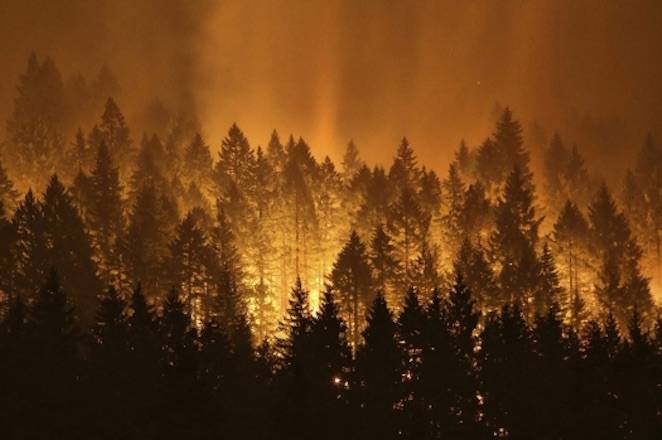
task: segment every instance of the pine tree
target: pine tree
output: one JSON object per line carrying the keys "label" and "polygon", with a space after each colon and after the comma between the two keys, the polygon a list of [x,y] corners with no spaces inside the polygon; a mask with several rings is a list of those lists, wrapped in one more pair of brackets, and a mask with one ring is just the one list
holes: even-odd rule
{"label": "pine tree", "polygon": [[397,302],[398,297],[395,284],[398,274],[401,269],[399,264],[394,255],[394,247],[389,236],[381,223],[376,229],[370,245],[369,256],[370,264],[372,271],[372,277],[375,288],[383,294],[388,301],[392,304]]}
{"label": "pine tree", "polygon": [[496,147],[499,152],[503,164],[502,173],[503,178],[506,178],[507,174],[513,167],[517,167],[525,173],[528,173],[529,154],[523,147],[522,130],[520,123],[514,119],[512,113],[509,108],[505,108],[497,124],[495,133],[493,135]]}
{"label": "pine tree", "polygon": [[371,272],[365,247],[356,233],[352,232],[349,239],[339,254],[329,277],[330,282],[334,292],[338,298],[345,321],[348,323],[350,339],[354,350],[358,347],[362,318],[370,299],[372,285]]}
{"label": "pine tree", "polygon": [[460,220],[459,224],[462,226],[462,235],[468,239],[474,246],[480,246],[485,244],[484,242],[492,223],[492,207],[490,202],[486,196],[484,187],[478,182],[471,185],[467,188],[463,197],[464,202],[461,209]]}
{"label": "pine tree", "polygon": [[479,363],[481,382],[481,394],[486,425],[493,435],[505,435],[529,438],[533,434],[530,417],[531,413],[529,406],[534,379],[528,373],[533,361],[533,356],[530,333],[520,308],[516,305],[504,305],[500,314],[492,313],[488,316],[481,337],[481,349],[479,355]]}
{"label": "pine tree", "polygon": [[555,132],[549,145],[544,152],[544,176],[545,182],[544,191],[547,197],[547,207],[553,212],[559,212],[566,201],[568,195],[564,175],[566,164],[569,158],[569,153],[562,140],[558,132]]}
{"label": "pine tree", "polygon": [[105,283],[119,286],[122,278],[122,270],[119,252],[119,241],[123,235],[124,223],[123,211],[122,188],[119,181],[119,173],[117,168],[113,166],[113,161],[106,146],[102,142],[97,151],[96,164],[89,179],[89,208],[86,215],[97,257],[97,263],[101,278]]}
{"label": "pine tree", "polygon": [[222,207],[218,206],[216,221],[210,233],[210,245],[219,266],[222,270],[220,274],[224,271],[228,272],[235,285],[239,290],[243,290],[244,278],[244,272],[240,254],[235,243],[235,237],[224,211]]}
{"label": "pine tree", "polygon": [[43,225],[43,238],[47,244],[46,266],[55,268],[60,276],[63,288],[72,295],[81,323],[88,324],[92,319],[96,306],[96,292],[101,291],[101,284],[96,274],[96,269],[93,259],[93,253],[89,238],[84,228],[83,222],[74,205],[71,196],[61,183],[55,174],[51,179],[44,195],[41,210]]}
{"label": "pine tree", "polygon": [[[313,368],[311,329],[313,324],[313,320],[310,308],[308,292],[303,288],[301,280],[297,279],[290,295],[289,306],[281,325],[281,331],[284,336],[278,340],[276,348],[280,356],[276,381],[279,393],[278,420],[277,430],[280,435],[289,438],[303,439],[310,435],[311,429],[311,421],[308,417],[311,410],[310,405],[315,396],[313,385],[315,381]],[[295,418],[302,417],[297,423],[290,423]]]}
{"label": "pine tree", "polygon": [[423,214],[422,219],[422,229],[425,234],[425,239],[430,240],[435,239],[438,235],[432,230],[431,225],[432,220],[440,217],[441,213],[440,206],[442,202],[442,185],[436,173],[432,170],[427,171],[424,166],[421,171],[421,176],[418,189],[418,197],[420,201],[421,210]]}
{"label": "pine tree", "polygon": [[637,306],[641,313],[648,317],[653,306],[647,279],[641,274],[639,265],[642,254],[641,249],[631,234],[628,222],[624,215],[617,207],[607,187],[603,185],[589,208],[590,232],[591,241],[594,252],[593,257],[599,268],[599,281],[596,291],[597,298],[604,311],[614,314],[618,323],[624,326],[631,311]]}
{"label": "pine tree", "polygon": [[79,127],[76,133],[75,138],[71,145],[71,149],[69,155],[72,163],[82,170],[90,170],[94,165],[94,154],[95,152],[87,141],[81,128]]}
{"label": "pine tree", "polygon": [[475,156],[474,152],[470,150],[463,139],[460,143],[454,155],[454,164],[457,169],[460,173],[463,178],[467,179],[474,176],[475,172]]}
{"label": "pine tree", "polygon": [[487,193],[498,193],[500,183],[503,177],[501,168],[503,160],[496,146],[495,142],[488,137],[478,148],[476,154],[476,175],[477,179],[485,188]]}
{"label": "pine tree", "polygon": [[[78,367],[77,350],[77,343],[80,337],[74,311],[65,291],[61,287],[57,272],[51,271],[43,285],[39,290],[35,299],[29,310],[29,316],[31,356],[23,367],[31,381],[25,384],[24,392],[44,405],[32,405],[33,415],[40,418],[48,426],[23,427],[32,435],[40,437],[47,434],[46,430],[66,430],[69,422],[61,418],[67,413],[63,409],[75,403],[76,372]],[[48,363],[44,363],[44,359],[48,359]]]}
{"label": "pine tree", "polygon": [[350,140],[347,145],[345,152],[343,156],[341,177],[347,185],[354,177],[364,165],[364,162],[361,160],[358,149],[352,140]]}
{"label": "pine tree", "polygon": [[11,212],[17,204],[19,196],[18,192],[14,188],[14,184],[7,174],[7,172],[0,161],[0,202],[4,208],[7,212]]}
{"label": "pine tree", "polygon": [[372,172],[365,167],[361,169],[352,181],[348,190],[349,197],[353,197],[350,207],[350,211],[353,216],[352,222],[353,226],[362,238],[366,239],[371,236],[378,226],[387,224],[390,218],[391,206],[395,193],[395,189],[382,167],[375,167]]}
{"label": "pine tree", "polygon": [[431,248],[425,241],[421,248],[421,252],[413,263],[412,276],[412,285],[417,287],[420,294],[427,300],[434,290],[442,285],[442,278],[439,272],[439,259],[436,247]]}
{"label": "pine tree", "polygon": [[267,147],[266,156],[268,160],[271,167],[273,168],[275,172],[280,173],[283,171],[285,164],[286,157],[284,148],[281,142],[278,134],[276,130],[274,130],[271,135],[271,137]]}
{"label": "pine tree", "polygon": [[197,223],[192,212],[189,212],[176,229],[175,237],[169,245],[170,255],[165,265],[170,280],[170,284],[183,293],[183,300],[186,306],[186,310],[196,328],[201,327],[207,313],[203,303],[210,293],[212,281],[211,274],[215,267],[205,234]]}
{"label": "pine tree", "polygon": [[662,197],[660,193],[662,186],[662,151],[651,135],[649,134],[639,152],[634,170],[627,170],[623,198],[623,205],[624,211],[627,215],[633,231],[645,252],[643,256],[651,269],[657,282],[662,278],[662,238],[659,231],[662,226]]}
{"label": "pine tree", "polygon": [[365,343],[360,346],[356,356],[356,370],[354,404],[354,410],[358,412],[357,418],[358,424],[356,433],[358,437],[371,435],[378,438],[394,438],[400,424],[393,407],[400,401],[402,394],[401,378],[404,372],[403,355],[397,339],[397,326],[388,308],[383,295],[378,292],[367,315],[367,326],[363,333]]}
{"label": "pine tree", "polygon": [[509,296],[508,301],[519,301],[525,308],[525,314],[530,317],[529,305],[536,281],[538,264],[535,249],[538,238],[538,229],[542,219],[537,217],[534,205],[534,195],[530,176],[523,173],[517,166],[512,171],[507,180],[503,196],[499,199],[496,209],[496,228],[490,239],[490,247],[493,254],[498,272],[498,279],[502,292]]}
{"label": "pine tree", "polygon": [[399,288],[403,291],[411,285],[413,273],[413,262],[420,250],[426,232],[423,227],[430,222],[424,218],[416,195],[410,187],[404,187],[401,191],[400,196],[392,207],[389,223],[389,229],[394,241],[396,258],[400,261],[403,269],[398,281]]}
{"label": "pine tree", "polygon": [[130,213],[124,255],[127,266],[128,278],[134,284],[141,283],[148,297],[154,298],[162,287],[161,276],[162,260],[167,254],[168,227],[161,212],[162,206],[154,188],[148,185],[141,188],[137,194],[133,208]]}
{"label": "pine tree", "polygon": [[447,367],[447,373],[451,403],[448,409],[453,417],[453,427],[448,430],[459,437],[470,437],[478,434],[477,424],[479,419],[479,408],[476,396],[478,388],[478,379],[475,369],[475,350],[476,342],[474,334],[478,326],[480,311],[476,309],[472,294],[465,284],[462,274],[456,274],[453,286],[449,294],[446,316],[452,351],[452,360]]}
{"label": "pine tree", "polygon": [[171,289],[164,303],[162,312],[158,319],[159,327],[159,333],[162,343],[162,364],[165,369],[166,376],[171,375],[176,375],[180,372],[185,373],[191,366],[189,357],[195,349],[194,342],[194,338],[195,332],[192,328],[192,324],[188,315],[185,311],[185,304],[181,299],[176,289]]}
{"label": "pine tree", "polygon": [[96,322],[92,330],[94,340],[91,352],[91,369],[92,389],[104,396],[99,405],[94,408],[95,419],[105,432],[121,435],[127,428],[123,412],[129,392],[127,387],[132,370],[128,363],[129,347],[127,343],[129,332],[125,311],[126,305],[114,287],[110,287],[100,300],[96,316]]}
{"label": "pine tree", "polygon": [[539,268],[538,279],[536,285],[536,289],[533,296],[533,309],[536,314],[542,315],[554,304],[565,306],[568,302],[565,296],[565,290],[561,288],[558,273],[556,269],[555,261],[548,243],[545,243],[539,258]]}
{"label": "pine tree", "polygon": [[472,245],[469,240],[465,240],[460,249],[454,263],[454,271],[456,275],[461,274],[467,287],[471,292],[478,309],[487,312],[499,310],[498,309],[502,299],[496,284],[495,276],[482,248]]}
{"label": "pine tree", "polygon": [[340,435],[350,435],[345,423],[338,423],[338,420],[346,420],[350,415],[348,405],[349,383],[352,364],[351,350],[347,340],[347,329],[339,314],[339,309],[334,300],[332,289],[328,289],[323,293],[319,312],[313,321],[311,328],[311,376],[313,381],[311,393],[314,411],[323,416],[317,420],[321,437],[331,439],[336,438]]}
{"label": "pine tree", "polygon": [[[581,212],[575,204],[567,200],[556,222],[552,234],[552,243],[554,251],[559,258],[557,258],[560,278],[567,293],[566,303],[560,305],[566,310],[569,320],[578,324],[584,317],[580,317],[583,292],[586,287],[586,274],[588,267],[588,250],[589,241],[588,237],[589,227]],[[577,332],[578,327],[573,326]]]}
{"label": "pine tree", "polygon": [[168,182],[164,176],[163,163],[162,159],[165,154],[163,145],[158,137],[155,135],[150,138],[144,135],[136,159],[136,163],[130,178],[131,199],[135,200],[136,195],[146,187],[151,187],[159,190],[159,195],[167,192],[169,188]]}
{"label": "pine tree", "polygon": [[253,222],[252,231],[247,242],[247,255],[250,260],[255,262],[253,296],[250,300],[254,306],[254,312],[251,317],[258,340],[262,340],[276,328],[278,305],[275,296],[276,255],[277,247],[275,243],[277,239],[277,231],[276,200],[278,188],[277,176],[268,159],[259,146],[256,151],[256,158],[254,174],[254,188],[250,196],[253,214],[251,218]]}
{"label": "pine tree", "polygon": [[455,357],[447,316],[448,304],[439,296],[439,290],[435,290],[425,310],[425,319],[423,323],[423,340],[418,380],[420,384],[418,397],[427,408],[424,415],[419,422],[426,431],[422,434],[422,438],[433,438],[443,435],[450,435],[454,430],[456,418],[453,410],[454,400],[450,390],[452,386],[451,382],[454,378],[452,373]]}
{"label": "pine tree", "polygon": [[184,174],[190,181],[194,182],[199,186],[204,188],[208,186],[212,173],[212,159],[209,147],[204,141],[200,134],[197,132],[192,141],[187,147],[184,153],[183,161],[184,165]]}
{"label": "pine tree", "polygon": [[41,63],[33,52],[29,57],[26,71],[20,76],[17,88],[18,92],[11,117],[7,122],[7,136],[15,156],[11,158],[19,174],[29,178],[38,187],[45,183],[48,175],[56,170],[57,160],[62,155],[64,122],[64,97],[62,76],[54,63],[48,56]]}
{"label": "pine tree", "polygon": [[416,156],[407,139],[403,138],[398,148],[392,165],[389,171],[389,178],[395,187],[400,189],[409,188],[415,188],[420,180],[421,175],[421,171],[418,166]]}
{"label": "pine tree", "polygon": [[134,150],[131,145],[130,132],[124,117],[116,103],[111,97],[108,97],[101,119],[100,130],[111,156],[124,168],[131,164],[134,157]]}
{"label": "pine tree", "polygon": [[254,153],[249,144],[245,136],[235,123],[230,128],[227,135],[222,141],[219,156],[219,160],[216,164],[214,171],[214,182],[216,186],[217,196],[220,197],[227,191],[227,187],[230,182],[233,182],[241,188],[247,188],[251,180],[251,175],[254,163]]}
{"label": "pine tree", "polygon": [[404,352],[404,370],[402,387],[403,395],[403,430],[405,437],[415,439],[424,435],[425,428],[420,422],[425,412],[424,402],[422,398],[422,394],[420,378],[421,360],[424,344],[425,317],[424,310],[419,301],[417,290],[411,287],[405,296],[403,307],[397,321],[398,337]]}
{"label": "pine tree", "polygon": [[547,309],[538,312],[532,334],[537,357],[535,364],[540,375],[539,379],[535,384],[535,405],[532,418],[539,436],[551,433],[555,436],[561,436],[571,428],[575,415],[573,405],[573,389],[577,386],[570,360],[572,356],[572,347],[564,334],[563,323],[561,319],[561,311],[557,302],[553,300],[547,304]]}
{"label": "pine tree", "polygon": [[464,221],[463,217],[465,202],[464,200],[465,192],[464,184],[454,163],[449,166],[448,176],[442,184],[442,214],[440,218],[442,242],[445,248],[450,262],[454,259],[455,255],[465,238]]}

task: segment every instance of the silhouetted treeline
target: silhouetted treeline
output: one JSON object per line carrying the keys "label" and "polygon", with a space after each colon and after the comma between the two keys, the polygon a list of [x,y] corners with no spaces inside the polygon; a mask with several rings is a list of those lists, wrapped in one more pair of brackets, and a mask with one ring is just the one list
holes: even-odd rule
{"label": "silhouetted treeline", "polygon": [[423,301],[415,289],[408,289],[401,312],[394,314],[381,293],[375,295],[368,308],[360,344],[352,352],[349,332],[331,288],[324,293],[319,311],[312,313],[307,292],[298,280],[291,292],[287,312],[280,325],[280,337],[270,338],[255,348],[246,315],[237,310],[195,324],[181,295],[173,289],[158,310],[149,305],[139,285],[126,299],[111,287],[101,295],[92,324],[83,329],[56,272],[51,272],[29,305],[21,295],[14,296],[0,325],[0,409],[3,438],[76,438],[141,439],[198,438],[289,439],[329,438],[386,439],[486,438],[493,437],[569,439],[601,438],[632,439],[655,438],[662,428],[662,320],[649,330],[636,310],[628,319],[627,331],[621,333],[612,314],[603,322],[591,321],[578,332],[563,322],[554,296],[546,310],[529,325],[518,303],[507,303],[481,320],[473,297],[459,273],[449,291],[434,290],[430,298]]}

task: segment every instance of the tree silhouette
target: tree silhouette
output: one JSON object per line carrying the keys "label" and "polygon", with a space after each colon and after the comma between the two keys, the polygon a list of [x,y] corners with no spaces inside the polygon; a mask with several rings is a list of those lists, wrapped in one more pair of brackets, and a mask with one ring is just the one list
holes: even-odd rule
{"label": "tree silhouette", "polygon": [[371,270],[369,265],[365,247],[356,233],[353,230],[348,241],[340,252],[329,277],[331,285],[338,298],[343,316],[348,324],[350,338],[354,351],[358,347],[363,314],[370,299],[372,283]]}
{"label": "tree silhouette", "polygon": [[367,315],[367,326],[363,333],[365,343],[360,346],[356,356],[356,377],[354,382],[353,411],[358,411],[356,436],[368,436],[390,438],[396,435],[399,424],[396,407],[402,396],[401,378],[404,371],[403,359],[404,355],[397,340],[397,327],[389,310],[382,294],[378,292]]}

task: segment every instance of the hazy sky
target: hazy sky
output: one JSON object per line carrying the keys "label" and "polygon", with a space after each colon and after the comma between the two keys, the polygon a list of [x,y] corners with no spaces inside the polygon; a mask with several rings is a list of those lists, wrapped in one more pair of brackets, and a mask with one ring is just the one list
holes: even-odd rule
{"label": "hazy sky", "polygon": [[[474,145],[490,133],[495,103],[511,106],[526,128],[534,118],[549,131],[557,128],[590,151],[604,151],[610,157],[638,147],[647,130],[662,131],[662,1],[513,1],[277,0],[273,1],[145,0],[1,0],[0,5],[0,117],[4,120],[12,105],[17,75],[24,69],[29,51],[53,57],[65,76],[77,71],[91,77],[104,61],[118,75],[123,92],[118,101],[130,118],[156,95],[173,108],[196,113],[210,144],[217,146],[223,133],[234,120],[244,129],[253,144],[264,144],[273,128],[309,139],[315,153],[337,157],[351,137],[370,160],[388,161],[402,135],[409,137],[423,162],[441,167],[462,137]],[[590,116],[584,126],[604,127],[602,138],[589,136],[578,126]]]}

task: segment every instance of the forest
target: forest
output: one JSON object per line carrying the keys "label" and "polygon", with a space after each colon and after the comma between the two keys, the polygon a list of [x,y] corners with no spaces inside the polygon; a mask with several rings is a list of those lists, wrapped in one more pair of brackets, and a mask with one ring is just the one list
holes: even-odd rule
{"label": "forest", "polygon": [[607,182],[583,157],[581,149],[556,133],[543,145],[526,145],[522,126],[510,108],[501,109],[491,135],[477,146],[460,143],[444,175],[420,163],[407,138],[394,143],[392,164],[369,166],[351,140],[339,164],[315,157],[305,139],[273,133],[267,146],[253,146],[236,123],[221,141],[206,139],[197,121],[154,104],[141,127],[130,127],[114,97],[119,84],[107,66],[91,82],[79,74],[65,80],[52,59],[32,54],[17,84],[17,94],[0,147],[0,408],[4,438],[242,438],[246,439],[373,438],[591,438],[646,439],[662,432],[662,315],[658,290],[662,285],[662,143],[643,132],[641,145],[619,183]]}

